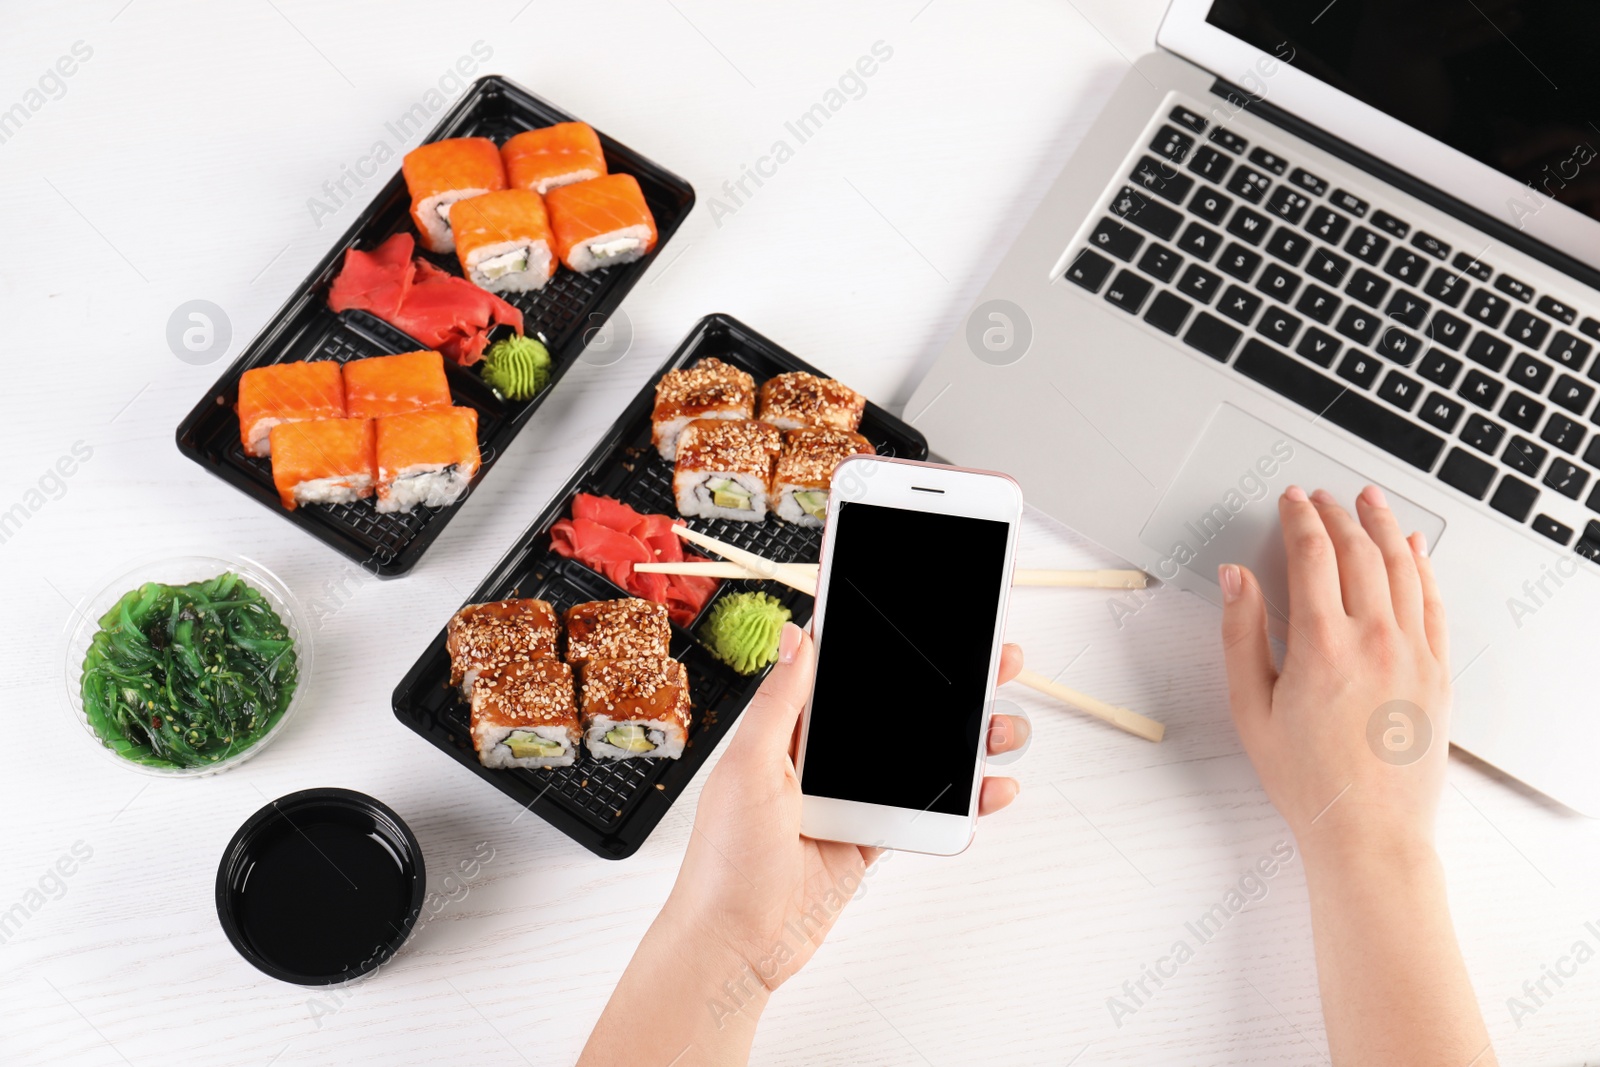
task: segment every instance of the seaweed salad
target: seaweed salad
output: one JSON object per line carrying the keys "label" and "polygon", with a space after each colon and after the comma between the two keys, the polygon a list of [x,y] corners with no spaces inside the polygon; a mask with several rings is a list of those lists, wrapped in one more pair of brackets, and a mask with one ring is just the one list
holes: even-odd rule
{"label": "seaweed salad", "polygon": [[287,709],[298,681],[298,662],[288,628],[261,593],[230,571],[210,579],[177,586],[150,582],[126,594],[101,619],[83,663],[82,698],[86,718],[103,743],[124,758],[150,767],[193,768],[210,765],[245,750],[270,731]]}

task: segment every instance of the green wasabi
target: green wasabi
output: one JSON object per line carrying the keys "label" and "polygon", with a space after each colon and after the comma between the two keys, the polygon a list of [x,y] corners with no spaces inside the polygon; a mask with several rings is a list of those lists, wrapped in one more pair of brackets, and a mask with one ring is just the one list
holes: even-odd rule
{"label": "green wasabi", "polygon": [[730,593],[718,600],[700,631],[701,640],[715,656],[741,674],[755,674],[776,660],[781,632],[792,613],[774,597],[760,592]]}
{"label": "green wasabi", "polygon": [[524,336],[514,336],[500,340],[489,347],[482,364],[482,378],[505,397],[514,400],[528,400],[547,386],[551,374],[551,357],[545,345],[535,338]]}

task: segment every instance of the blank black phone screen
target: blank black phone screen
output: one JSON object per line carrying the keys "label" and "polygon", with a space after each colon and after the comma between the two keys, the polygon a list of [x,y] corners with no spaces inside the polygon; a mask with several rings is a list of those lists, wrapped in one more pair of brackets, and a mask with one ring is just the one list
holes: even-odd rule
{"label": "blank black phone screen", "polygon": [[841,504],[835,527],[833,552],[803,766],[802,789],[809,795],[962,816],[967,815],[988,689],[988,673],[1005,570],[1008,522],[849,502]]}

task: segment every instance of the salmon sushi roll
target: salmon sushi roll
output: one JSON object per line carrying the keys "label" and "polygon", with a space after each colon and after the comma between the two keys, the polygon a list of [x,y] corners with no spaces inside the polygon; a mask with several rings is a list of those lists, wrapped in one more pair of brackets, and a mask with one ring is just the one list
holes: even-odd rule
{"label": "salmon sushi roll", "polygon": [[615,174],[552,189],[545,201],[561,261],[572,270],[581,273],[636,261],[654,249],[657,238],[655,223],[637,180],[631,175]]}
{"label": "salmon sushi roll", "polygon": [[543,195],[555,188],[604,176],[608,173],[603,150],[598,135],[589,125],[579,122],[568,122],[523,132],[508,139],[500,149],[510,188],[531,190]]}
{"label": "salmon sushi roll", "polygon": [[450,408],[376,418],[377,511],[384,513],[409,512],[419,505],[442,507],[457,501],[481,465],[477,437],[477,411],[469,407]]}
{"label": "salmon sushi roll", "polygon": [[272,475],[284,507],[293,511],[299,504],[337,504],[348,503],[372,495],[374,482],[374,426],[372,420],[334,418],[315,421],[280,423],[272,428]]}
{"label": "salmon sushi roll", "polygon": [[554,241],[541,195],[528,189],[516,188],[499,191],[457,202],[452,213],[456,250],[464,275],[476,285],[491,292],[536,291],[543,288],[555,271]]}
{"label": "salmon sushi roll", "polygon": [[347,415],[352,418],[374,418],[453,406],[441,353],[430,350],[419,350],[414,352],[352,360],[342,366]]}
{"label": "salmon sushi roll", "polygon": [[284,363],[246,370],[239,380],[237,410],[243,448],[250,456],[265,457],[271,454],[270,430],[280,423],[345,417],[347,413],[344,387],[337,362],[330,361]]}
{"label": "salmon sushi roll", "polygon": [[403,157],[402,170],[412,200],[411,215],[427,249],[436,253],[454,252],[455,246],[450,216],[453,205],[459,200],[506,188],[505,174],[498,147],[486,137],[448,139],[421,145]]}

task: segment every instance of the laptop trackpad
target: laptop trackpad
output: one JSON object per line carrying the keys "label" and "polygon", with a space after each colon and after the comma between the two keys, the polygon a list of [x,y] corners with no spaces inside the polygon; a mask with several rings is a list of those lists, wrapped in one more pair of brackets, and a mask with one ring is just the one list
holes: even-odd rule
{"label": "laptop trackpad", "polygon": [[[1284,488],[1296,483],[1307,491],[1325,488],[1354,514],[1355,497],[1373,480],[1231,405],[1221,404],[1139,535],[1143,544],[1158,553],[1155,575],[1171,582],[1180,568],[1203,581],[1179,583],[1220,605],[1222,599],[1214,578],[1219,564],[1233,562],[1249,566],[1258,578],[1273,614],[1283,617],[1288,609],[1286,566],[1276,502]],[[1431,551],[1446,523],[1438,516],[1382,485],[1402,531],[1421,530]]]}

